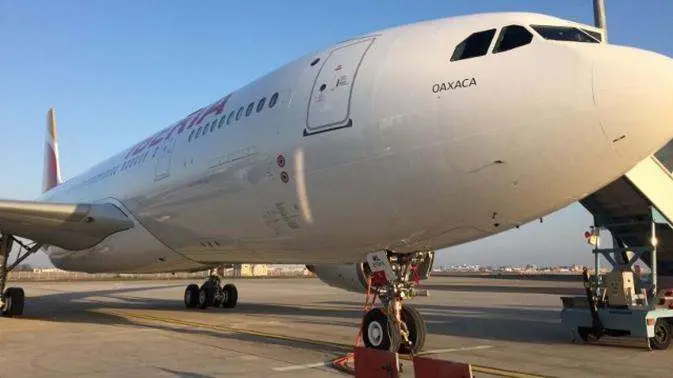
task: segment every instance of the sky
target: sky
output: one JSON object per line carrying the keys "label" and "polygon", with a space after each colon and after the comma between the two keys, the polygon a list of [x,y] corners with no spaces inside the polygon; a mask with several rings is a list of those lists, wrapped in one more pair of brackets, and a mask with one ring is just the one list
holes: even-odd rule
{"label": "sky", "polygon": [[[0,0],[0,130],[2,138],[0,198],[33,199],[41,192],[45,116],[49,107],[56,107],[62,175],[67,179],[190,113],[293,59],[351,37],[383,28],[448,16],[497,11],[529,11],[547,14],[589,24],[593,23],[592,0],[514,0],[304,1],[287,0],[229,1],[118,0],[110,1],[42,1]],[[439,252],[438,263],[518,264],[561,264],[589,261],[591,257],[582,235],[591,222],[591,216],[578,205],[573,205],[538,222],[482,240]],[[634,46],[673,56],[673,0],[606,0],[610,43]],[[33,263],[42,264],[47,260],[39,255]]]}

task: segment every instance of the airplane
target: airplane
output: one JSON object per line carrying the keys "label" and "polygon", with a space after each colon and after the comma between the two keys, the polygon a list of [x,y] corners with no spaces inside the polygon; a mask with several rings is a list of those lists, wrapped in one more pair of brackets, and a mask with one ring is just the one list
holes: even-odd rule
{"label": "airplane", "polygon": [[[43,249],[56,267],[71,271],[148,273],[204,270],[239,263],[304,263],[325,283],[348,290],[378,294],[381,304],[364,315],[361,331],[366,347],[408,353],[422,350],[427,331],[420,312],[403,302],[424,292],[416,285],[429,277],[435,251],[511,229],[571,204],[613,181],[673,138],[673,59],[649,51],[604,43],[600,29],[554,17],[530,13],[487,13],[421,22],[362,35],[299,58],[200,109],[73,178],[61,181],[54,110],[49,110],[44,175],[44,194],[34,201],[0,200],[0,289],[4,316],[22,315],[25,295],[20,287],[5,288],[8,272],[30,254]],[[220,274],[214,274],[201,285],[191,284],[185,290],[185,307],[236,307],[238,292],[233,284],[222,285]],[[6,259],[13,247],[24,250],[12,265]]]}

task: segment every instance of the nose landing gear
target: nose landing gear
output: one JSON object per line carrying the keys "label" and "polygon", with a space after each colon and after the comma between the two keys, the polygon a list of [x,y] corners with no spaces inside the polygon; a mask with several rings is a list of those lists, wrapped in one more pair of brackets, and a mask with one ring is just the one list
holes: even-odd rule
{"label": "nose landing gear", "polygon": [[414,287],[421,279],[428,279],[434,257],[434,252],[428,251],[405,254],[384,251],[369,254],[366,259],[371,270],[370,289],[379,299],[382,305],[380,308],[373,308],[365,314],[361,327],[362,340],[366,347],[412,355],[421,351],[424,345],[427,331],[422,315],[413,306],[402,304],[403,301],[419,295],[428,296],[427,291],[419,290]]}

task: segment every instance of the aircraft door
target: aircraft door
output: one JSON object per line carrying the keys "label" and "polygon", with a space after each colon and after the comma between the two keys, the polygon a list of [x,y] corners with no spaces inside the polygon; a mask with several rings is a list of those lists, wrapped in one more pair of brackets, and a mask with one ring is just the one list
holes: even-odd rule
{"label": "aircraft door", "polygon": [[345,45],[332,50],[325,60],[314,82],[309,101],[307,117],[307,124],[303,135],[308,135],[338,128],[351,126],[353,122],[349,119],[351,95],[356,75],[362,60],[374,38],[368,38]]}
{"label": "aircraft door", "polygon": [[170,173],[170,169],[173,152],[175,146],[175,142],[176,138],[170,138],[169,140],[162,143],[158,146],[158,150],[156,151],[155,176],[155,182],[169,177]]}

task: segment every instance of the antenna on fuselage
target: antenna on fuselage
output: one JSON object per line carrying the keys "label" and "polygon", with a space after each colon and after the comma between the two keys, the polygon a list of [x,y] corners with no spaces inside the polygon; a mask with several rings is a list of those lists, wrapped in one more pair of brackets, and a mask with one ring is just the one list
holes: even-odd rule
{"label": "antenna on fuselage", "polygon": [[594,22],[596,27],[602,29],[603,33],[603,43],[607,43],[608,39],[607,32],[607,28],[605,6],[605,0],[593,0],[594,14]]}

